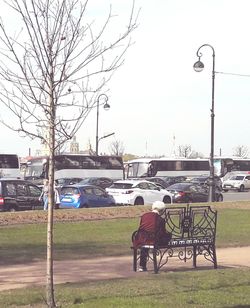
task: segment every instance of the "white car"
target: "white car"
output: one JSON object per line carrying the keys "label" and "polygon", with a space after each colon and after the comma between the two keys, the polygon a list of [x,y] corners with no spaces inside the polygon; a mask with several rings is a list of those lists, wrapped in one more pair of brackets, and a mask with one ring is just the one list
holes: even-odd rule
{"label": "white car", "polygon": [[162,201],[166,204],[167,203],[172,203],[172,195],[166,190],[158,186],[151,182],[144,180],[121,180],[113,183],[110,187],[106,188],[108,194],[112,195],[115,200],[116,204],[131,205],[151,205],[155,201]]}
{"label": "white car", "polygon": [[236,174],[231,177],[223,182],[222,189],[226,192],[229,190],[237,190],[240,192],[241,192],[247,189],[250,189],[250,175],[248,174]]}

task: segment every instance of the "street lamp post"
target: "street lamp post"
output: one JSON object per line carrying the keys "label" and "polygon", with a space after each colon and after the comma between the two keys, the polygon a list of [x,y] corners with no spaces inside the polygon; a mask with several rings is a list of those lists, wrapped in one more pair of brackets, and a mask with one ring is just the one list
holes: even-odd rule
{"label": "street lamp post", "polygon": [[105,94],[100,94],[97,99],[97,114],[96,131],[96,155],[98,155],[98,148],[100,139],[102,139],[108,137],[108,135],[103,137],[99,139],[98,133],[99,127],[99,109],[100,101],[103,106],[104,110],[109,110],[110,108],[110,106],[107,102],[108,100],[108,96]]}
{"label": "street lamp post", "polygon": [[210,163],[210,170],[209,191],[209,197],[208,201],[210,202],[214,202],[215,200],[215,193],[214,172],[214,119],[215,115],[214,110],[214,98],[215,78],[215,51],[213,47],[211,45],[207,44],[203,44],[203,45],[199,47],[196,53],[197,57],[198,57],[198,61],[194,63],[193,67],[196,72],[200,72],[204,69],[204,65],[200,60],[201,56],[202,58],[202,53],[199,51],[204,47],[210,47],[212,50],[213,63],[212,66],[212,96],[211,115],[211,142]]}
{"label": "street lamp post", "polygon": [[115,133],[114,132],[103,136],[98,139],[98,145],[100,141],[101,140],[114,135]]}

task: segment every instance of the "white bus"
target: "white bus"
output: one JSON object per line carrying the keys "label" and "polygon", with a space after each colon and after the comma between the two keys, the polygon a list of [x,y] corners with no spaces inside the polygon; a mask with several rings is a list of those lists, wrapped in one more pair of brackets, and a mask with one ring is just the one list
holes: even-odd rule
{"label": "white bus", "polygon": [[237,158],[233,157],[233,165],[231,171],[245,171],[250,172],[250,159],[241,158]]}
{"label": "white bus", "polygon": [[0,154],[0,178],[8,177],[9,178],[21,178],[21,174],[20,170],[19,159],[18,155],[14,154]]}
{"label": "white bus", "polygon": [[[125,177],[129,178],[165,176],[181,176],[192,177],[200,175],[210,175],[210,159],[199,159],[177,158],[161,158],[157,159],[149,158],[141,158],[132,160],[125,163]],[[234,161],[230,158],[214,158],[214,174],[220,177],[224,176],[226,173],[230,171]]]}
{"label": "white bus", "polygon": [[[116,180],[124,178],[124,170],[122,157],[118,156],[107,155],[103,156],[89,155],[71,154],[63,154],[61,155],[56,155],[55,158],[55,175],[54,173],[55,180],[66,178],[76,178],[99,177],[107,177]],[[37,156],[39,157],[34,157],[27,160],[25,170],[25,179],[36,181],[37,183],[48,177],[49,160],[48,156]]]}

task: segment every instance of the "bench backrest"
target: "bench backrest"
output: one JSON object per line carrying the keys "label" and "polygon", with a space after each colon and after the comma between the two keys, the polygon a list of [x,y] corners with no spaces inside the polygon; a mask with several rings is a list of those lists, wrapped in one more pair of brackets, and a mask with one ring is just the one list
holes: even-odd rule
{"label": "bench backrest", "polygon": [[209,237],[215,241],[216,231],[217,215],[217,211],[212,210],[210,206],[191,206],[187,205],[187,206],[176,207],[172,206],[167,208],[162,216],[165,219],[167,232],[168,231],[172,233],[172,238],[200,238]]}

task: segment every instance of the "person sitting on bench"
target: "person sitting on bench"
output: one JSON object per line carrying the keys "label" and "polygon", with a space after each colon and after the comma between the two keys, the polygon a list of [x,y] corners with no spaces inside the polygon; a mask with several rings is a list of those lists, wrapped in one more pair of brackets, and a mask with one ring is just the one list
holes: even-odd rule
{"label": "person sitting on bench", "polygon": [[161,216],[165,209],[165,204],[161,201],[155,201],[152,206],[152,211],[144,214],[141,217],[139,228],[133,242],[134,247],[140,247],[140,265],[139,270],[140,272],[147,271],[147,263],[149,248],[140,246],[151,245],[163,246],[167,245],[171,238],[171,233],[167,232],[165,226],[165,220]]}

